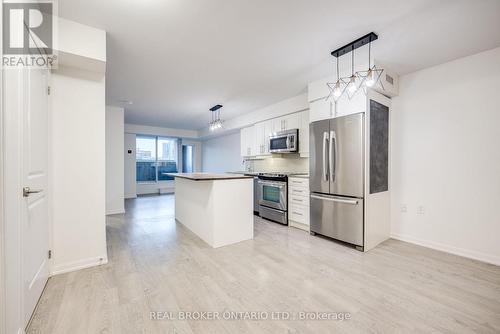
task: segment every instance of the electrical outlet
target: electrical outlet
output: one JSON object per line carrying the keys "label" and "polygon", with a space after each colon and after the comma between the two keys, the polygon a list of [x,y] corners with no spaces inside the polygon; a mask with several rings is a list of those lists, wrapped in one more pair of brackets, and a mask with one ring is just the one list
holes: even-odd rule
{"label": "electrical outlet", "polygon": [[425,211],[424,206],[421,205],[417,207],[417,214],[419,215],[423,215]]}
{"label": "electrical outlet", "polygon": [[403,205],[401,205],[400,209],[401,213],[406,213],[407,211],[407,207],[404,203]]}

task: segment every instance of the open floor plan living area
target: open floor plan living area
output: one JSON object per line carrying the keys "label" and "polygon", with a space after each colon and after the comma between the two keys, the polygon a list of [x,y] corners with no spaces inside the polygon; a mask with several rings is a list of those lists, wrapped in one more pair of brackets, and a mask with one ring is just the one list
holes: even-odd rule
{"label": "open floor plan living area", "polygon": [[381,0],[363,1],[317,0],[169,0],[131,1],[109,0],[1,0],[0,135],[0,334],[62,334],[329,333],[500,333],[500,144],[500,105],[495,97],[500,88],[500,0]]}

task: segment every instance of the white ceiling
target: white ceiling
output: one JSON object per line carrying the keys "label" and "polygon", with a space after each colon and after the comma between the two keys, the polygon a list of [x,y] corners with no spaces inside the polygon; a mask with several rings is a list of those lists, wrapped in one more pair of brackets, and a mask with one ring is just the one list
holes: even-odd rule
{"label": "white ceiling", "polygon": [[397,72],[403,74],[496,47],[500,45],[500,0],[494,0],[270,0],[60,0],[58,13],[63,17],[108,31],[106,92],[108,104],[118,105],[118,100],[132,100],[134,105],[126,106],[126,121],[131,123],[190,129],[198,129],[206,126],[209,119],[209,108],[218,103],[223,104],[223,118],[229,119],[304,92],[308,83],[329,74],[334,62],[329,52],[371,31],[378,33],[380,38],[373,45],[373,52],[376,58]]}

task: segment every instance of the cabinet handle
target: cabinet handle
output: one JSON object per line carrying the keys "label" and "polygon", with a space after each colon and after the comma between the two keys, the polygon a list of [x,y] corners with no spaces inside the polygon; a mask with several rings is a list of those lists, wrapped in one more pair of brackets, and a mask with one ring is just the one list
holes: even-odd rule
{"label": "cabinet handle", "polygon": [[298,215],[303,216],[303,214],[293,211],[293,213]]}
{"label": "cabinet handle", "polygon": [[301,193],[304,191],[300,190],[293,189],[293,192],[297,192]]}
{"label": "cabinet handle", "polygon": [[298,202],[303,202],[303,200],[293,198],[292,200]]}

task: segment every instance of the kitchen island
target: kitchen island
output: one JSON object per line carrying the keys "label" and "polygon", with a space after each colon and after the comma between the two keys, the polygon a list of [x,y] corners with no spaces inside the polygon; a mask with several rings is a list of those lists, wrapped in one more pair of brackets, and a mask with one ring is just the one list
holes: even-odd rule
{"label": "kitchen island", "polygon": [[186,227],[212,247],[216,248],[247,240],[253,239],[253,176],[234,174],[188,173],[165,173],[175,178],[175,217],[177,221]]}

